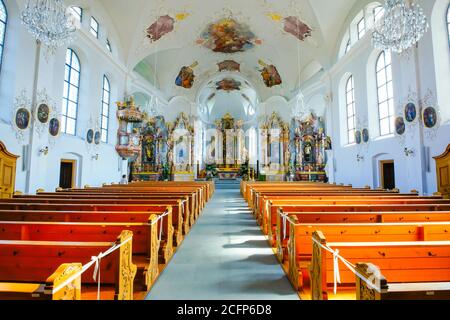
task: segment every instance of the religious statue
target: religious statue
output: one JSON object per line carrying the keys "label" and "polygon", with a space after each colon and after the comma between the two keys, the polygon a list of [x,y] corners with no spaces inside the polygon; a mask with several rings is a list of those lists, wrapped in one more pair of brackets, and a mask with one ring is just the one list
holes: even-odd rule
{"label": "religious statue", "polygon": [[153,141],[153,137],[149,136],[151,137],[146,137],[145,142],[145,150],[146,162],[148,162],[152,163],[154,159],[155,153],[155,148]]}

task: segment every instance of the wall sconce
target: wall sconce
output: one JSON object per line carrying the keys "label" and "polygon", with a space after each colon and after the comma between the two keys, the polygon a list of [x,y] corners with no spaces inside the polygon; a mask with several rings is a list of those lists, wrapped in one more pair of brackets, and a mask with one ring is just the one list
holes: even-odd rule
{"label": "wall sconce", "polygon": [[47,155],[49,151],[49,147],[47,146],[44,147],[39,150],[39,154],[41,155],[44,154],[42,155]]}
{"label": "wall sconce", "polygon": [[92,160],[98,160],[99,158],[99,154],[95,154],[97,155],[92,156]]}
{"label": "wall sconce", "polygon": [[364,161],[364,156],[357,154],[357,161],[359,162]]}
{"label": "wall sconce", "polygon": [[412,156],[414,156],[414,152],[415,153],[413,149],[409,149],[406,147],[405,146],[404,152],[407,157]]}

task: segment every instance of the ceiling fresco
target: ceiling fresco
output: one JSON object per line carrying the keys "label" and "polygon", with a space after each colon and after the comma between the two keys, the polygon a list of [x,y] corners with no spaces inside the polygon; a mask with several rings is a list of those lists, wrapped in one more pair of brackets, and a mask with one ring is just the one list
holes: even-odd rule
{"label": "ceiling fresco", "polygon": [[[168,101],[174,97],[181,95],[193,102],[197,99],[201,89],[219,74],[242,83],[247,82],[253,87],[263,102],[276,94],[290,100],[296,96],[302,83],[321,70],[326,70],[332,63],[341,28],[348,12],[357,0],[208,0],[129,0],[100,0],[116,25],[117,35],[120,40],[126,66],[148,81],[159,92],[159,96]],[[213,89],[216,89],[215,83],[221,78],[213,81]],[[191,66],[193,61],[198,61],[195,67]]]}

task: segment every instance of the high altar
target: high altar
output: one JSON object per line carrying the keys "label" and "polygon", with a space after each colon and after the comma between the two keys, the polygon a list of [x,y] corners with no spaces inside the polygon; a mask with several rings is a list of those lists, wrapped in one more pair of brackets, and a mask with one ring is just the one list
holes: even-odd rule
{"label": "high altar", "polygon": [[234,180],[238,178],[241,167],[247,160],[247,151],[245,147],[245,138],[243,130],[243,121],[234,119],[228,112],[223,118],[214,122],[219,133],[218,146],[218,159],[216,157],[217,173],[220,180]]}

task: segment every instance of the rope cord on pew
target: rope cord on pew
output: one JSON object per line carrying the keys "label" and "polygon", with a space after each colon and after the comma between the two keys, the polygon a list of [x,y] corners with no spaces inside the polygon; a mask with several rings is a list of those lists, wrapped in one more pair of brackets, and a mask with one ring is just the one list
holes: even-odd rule
{"label": "rope cord on pew", "polygon": [[297,224],[293,221],[291,219],[288,214],[286,214],[281,212],[279,213],[282,219],[283,227],[283,241],[286,237],[287,229],[287,222],[288,220],[291,224],[295,225]]}
{"label": "rope cord on pew", "polygon": [[85,272],[93,265],[95,264],[93,275],[93,279],[97,282],[97,300],[100,300],[100,285],[101,281],[100,274],[100,265],[101,259],[109,255],[113,252],[118,249],[122,246],[132,240],[132,236],[121,243],[119,244],[114,244],[113,246],[103,253],[102,252],[97,256],[92,256],[90,262],[84,265],[80,271],[70,277],[64,282],[52,290],[52,294],[55,294],[71,283],[77,278],[79,277]]}
{"label": "rope cord on pew", "polygon": [[339,260],[351,271],[363,281],[372,289],[378,291],[376,292],[381,292],[380,287],[376,285],[369,281],[366,277],[362,275],[356,270],[356,266],[340,255],[338,249],[334,250],[331,248],[322,244],[318,241],[312,237],[313,242],[332,254],[333,254],[333,261],[334,283],[334,294],[338,293],[337,292],[337,284],[341,283],[339,267]]}
{"label": "rope cord on pew", "polygon": [[166,211],[164,214],[160,215],[159,215],[157,219],[151,223],[151,225],[155,225],[157,223],[161,220],[161,223],[159,231],[159,235],[158,238],[160,242],[162,238],[163,221],[163,218],[170,214],[170,211]]}

